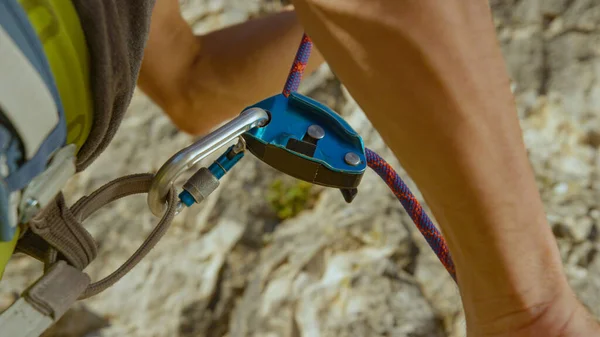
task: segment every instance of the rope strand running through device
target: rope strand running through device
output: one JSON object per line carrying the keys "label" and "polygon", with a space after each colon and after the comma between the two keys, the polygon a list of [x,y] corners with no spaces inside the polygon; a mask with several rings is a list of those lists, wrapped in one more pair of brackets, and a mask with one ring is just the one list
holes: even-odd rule
{"label": "rope strand running through device", "polygon": [[308,62],[310,55],[312,47],[312,42],[310,38],[305,34],[304,34],[302,38],[301,43],[298,49],[282,93],[286,98],[293,92],[297,91],[301,81],[303,74]]}
{"label": "rope strand running through device", "polygon": [[453,261],[446,243],[442,235],[430,219],[408,187],[393,168],[382,158],[372,150],[366,149],[367,165],[376,172],[386,183],[400,202],[430,246],[450,275],[456,280],[455,269]]}
{"label": "rope strand running through device", "polygon": [[[450,253],[447,244],[442,235],[427,215],[418,201],[394,169],[382,158],[370,149],[366,149],[367,165],[372,169],[383,179],[394,194],[398,199],[430,246],[453,279],[456,281],[455,267]],[[287,97],[293,92],[297,91],[309,58],[312,47],[312,40],[304,33],[299,47],[283,90],[283,95]]]}

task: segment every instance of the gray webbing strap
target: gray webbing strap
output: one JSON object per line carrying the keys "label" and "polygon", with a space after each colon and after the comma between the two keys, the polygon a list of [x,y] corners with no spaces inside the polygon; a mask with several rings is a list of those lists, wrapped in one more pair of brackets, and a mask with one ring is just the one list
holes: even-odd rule
{"label": "gray webbing strap", "polygon": [[67,262],[78,269],[82,270],[97,256],[97,247],[95,241],[85,228],[80,224],[73,208],[69,209],[66,205],[62,193],[56,197],[53,203],[47,206],[43,211],[30,221],[29,226],[30,231],[40,237],[50,245],[50,250],[44,252],[44,256],[36,256],[46,261],[52,261],[56,255],[55,250],[62,255]]}
{"label": "gray webbing strap", "polygon": [[[72,210],[76,217],[82,221],[97,210],[107,204],[118,199],[134,194],[147,193],[151,186],[153,178],[153,174],[138,174],[124,177],[116,180],[106,185],[98,190],[88,197],[83,198],[73,206]],[[170,225],[176,213],[177,205],[175,188],[172,186],[167,197],[168,207],[159,222],[142,244],[130,258],[115,271],[103,279],[90,285],[80,298],[83,299],[97,294],[114,284],[140,262],[162,237]]]}
{"label": "gray webbing strap", "polygon": [[[19,243],[19,250],[45,261],[47,268],[56,264],[59,259],[63,258],[71,265],[79,270],[83,270],[97,255],[97,247],[94,240],[81,223],[92,214],[107,204],[111,202],[133,194],[148,193],[153,179],[153,174],[138,174],[119,178],[105,185],[90,195],[81,199],[70,208],[66,207],[62,195],[56,198],[55,203],[47,208],[29,223],[29,230],[36,235],[31,237],[24,236]],[[84,299],[99,293],[115,283],[132,269],[156,244],[164,234],[170,225],[176,213],[177,204],[175,191],[172,186],[167,198],[168,207],[162,218],[136,252],[118,269],[103,279],[88,286],[80,295],[78,299]],[[46,241],[50,247],[39,247],[40,243]],[[37,236],[43,240],[35,240]]]}
{"label": "gray webbing strap", "polygon": [[39,336],[49,327],[61,317],[86,289],[90,283],[90,279],[88,275],[60,260],[50,268],[39,280],[23,293],[22,297],[0,315],[0,325],[3,336],[35,337]]}
{"label": "gray webbing strap", "polygon": [[56,320],[63,315],[87,288],[90,283],[90,279],[88,275],[77,269],[68,265],[63,261],[58,261],[46,272],[42,278],[38,281],[23,294],[23,298],[44,315],[49,316]]}

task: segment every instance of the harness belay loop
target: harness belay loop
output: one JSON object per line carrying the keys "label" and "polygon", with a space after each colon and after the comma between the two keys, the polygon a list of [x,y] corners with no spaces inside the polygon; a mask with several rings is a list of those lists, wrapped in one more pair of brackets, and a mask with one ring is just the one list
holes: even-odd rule
{"label": "harness belay loop", "polygon": [[[145,193],[149,191],[154,175],[150,174],[137,174],[120,178],[108,183],[90,195],[82,198],[69,209],[65,204],[62,195],[58,196],[54,204],[49,207],[31,221],[30,230],[18,244],[18,250],[44,261],[47,270],[53,266],[59,259],[65,259],[70,265],[82,271],[97,255],[97,244],[81,223],[92,214],[104,206],[112,202],[131,195]],[[105,278],[90,285],[78,298],[82,299],[95,295],[114,284],[140,262],[162,237],[170,225],[176,213],[177,205],[175,190],[172,186],[168,194],[166,210],[158,223],[142,244],[136,251],[122,266]],[[40,242],[36,237],[48,243],[47,250],[39,250]]]}

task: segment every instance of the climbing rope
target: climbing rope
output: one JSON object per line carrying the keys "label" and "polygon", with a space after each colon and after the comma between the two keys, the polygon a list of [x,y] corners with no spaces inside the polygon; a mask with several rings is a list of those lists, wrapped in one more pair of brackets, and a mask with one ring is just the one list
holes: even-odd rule
{"label": "climbing rope", "polygon": [[393,168],[382,158],[370,149],[366,149],[367,165],[376,172],[386,183],[400,202],[411,218],[432,249],[451,276],[456,279],[454,264],[444,238],[425,212],[420,204],[408,187]]}
{"label": "climbing rope", "polygon": [[[453,279],[456,281],[455,267],[447,245],[442,235],[427,215],[418,201],[394,169],[382,158],[370,149],[366,149],[367,165],[377,173],[386,183],[408,213],[418,229]],[[292,66],[283,90],[283,94],[287,97],[298,89],[312,49],[312,42],[308,36],[304,34],[297,52]]]}
{"label": "climbing rope", "polygon": [[297,91],[301,81],[303,73],[305,69],[311,52],[312,46],[312,42],[310,38],[305,34],[304,34],[294,60],[287,79],[282,92],[285,97],[287,97],[293,92]]}

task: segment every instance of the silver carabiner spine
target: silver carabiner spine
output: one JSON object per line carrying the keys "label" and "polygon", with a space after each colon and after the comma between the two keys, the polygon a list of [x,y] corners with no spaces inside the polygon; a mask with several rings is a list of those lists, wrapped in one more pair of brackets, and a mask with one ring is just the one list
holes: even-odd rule
{"label": "silver carabiner spine", "polygon": [[159,170],[155,175],[147,197],[147,202],[150,209],[155,216],[161,216],[165,209],[166,197],[171,186],[179,175],[196,164],[201,160],[254,127],[260,127],[266,125],[269,120],[269,116],[266,110],[258,108],[251,108],[244,111],[237,117],[201,139],[173,155]]}

